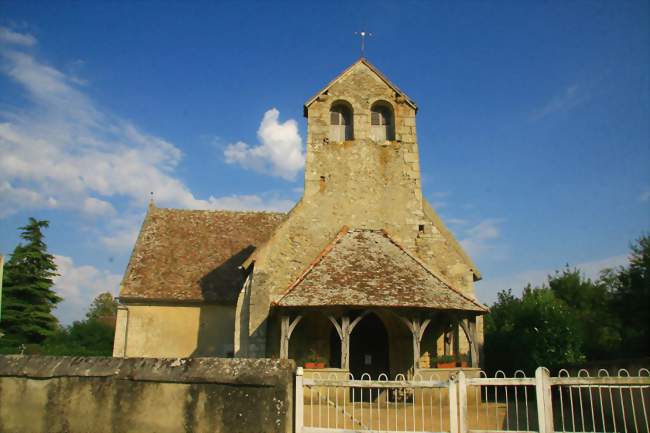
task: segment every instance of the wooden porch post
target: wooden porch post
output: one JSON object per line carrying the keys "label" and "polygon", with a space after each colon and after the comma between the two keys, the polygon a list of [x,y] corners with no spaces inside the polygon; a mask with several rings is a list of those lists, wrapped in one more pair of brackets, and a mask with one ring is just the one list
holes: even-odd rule
{"label": "wooden porch post", "polygon": [[346,315],[341,317],[341,323],[333,316],[328,316],[328,318],[335,327],[340,338],[341,342],[341,368],[349,371],[350,345],[351,333],[361,319],[367,315],[370,311],[366,311],[351,322],[350,317]]}
{"label": "wooden porch post", "polygon": [[303,317],[302,315],[298,315],[292,321],[288,315],[281,315],[281,325],[280,348],[280,359],[288,359],[289,351],[289,344],[291,335],[293,331],[297,325]]}
{"label": "wooden porch post", "polygon": [[478,348],[476,342],[476,316],[465,319],[459,320],[459,324],[462,328],[467,338],[469,343],[470,353],[471,367],[477,368],[479,365],[479,361]]}
{"label": "wooden porch post", "polygon": [[340,339],[341,345],[341,360],[340,364],[342,369],[349,369],[349,357],[350,328],[350,323],[349,316],[343,316],[340,324],[336,317],[332,316],[328,316],[328,318],[335,328]]}
{"label": "wooden porch post", "polygon": [[415,372],[419,367],[419,363],[421,352],[421,341],[424,333],[426,329],[430,323],[431,319],[427,319],[423,320],[419,318],[415,318],[410,320],[405,318],[400,317],[402,320],[411,331],[412,335],[413,353],[413,367]]}
{"label": "wooden porch post", "polygon": [[341,368],[349,371],[350,340],[351,331],[350,328],[350,320],[349,316],[343,316],[341,320]]}
{"label": "wooden porch post", "polygon": [[444,355],[447,356],[451,355],[453,336],[451,325],[450,326],[450,327],[444,331]]}
{"label": "wooden porch post", "polygon": [[452,330],[453,340],[453,351],[452,355],[457,356],[460,354],[459,335],[459,321],[455,321],[452,326],[453,326]]}
{"label": "wooden porch post", "polygon": [[468,319],[469,323],[469,332],[471,336],[470,348],[471,360],[471,367],[478,368],[480,363],[478,346],[477,343],[476,322],[476,318],[475,316]]}
{"label": "wooden porch post", "polygon": [[280,359],[288,359],[289,334],[289,323],[290,319],[289,316],[283,315],[281,317],[281,325],[280,348]]}

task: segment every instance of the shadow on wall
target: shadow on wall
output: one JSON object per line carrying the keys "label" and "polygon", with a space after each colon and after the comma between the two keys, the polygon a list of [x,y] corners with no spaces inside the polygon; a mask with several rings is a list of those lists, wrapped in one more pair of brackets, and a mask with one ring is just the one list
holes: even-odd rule
{"label": "shadow on wall", "polygon": [[232,256],[226,261],[202,277],[199,283],[201,287],[202,296],[207,305],[200,306],[199,323],[196,350],[190,355],[194,357],[216,356],[221,357],[233,357],[233,351],[235,310],[238,296],[243,284],[243,274],[239,268],[255,249],[255,245],[249,245]]}

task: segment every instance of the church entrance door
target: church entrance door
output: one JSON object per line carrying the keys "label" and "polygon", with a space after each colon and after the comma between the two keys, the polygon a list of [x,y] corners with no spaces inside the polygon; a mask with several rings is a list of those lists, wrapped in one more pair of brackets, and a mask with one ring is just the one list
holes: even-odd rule
{"label": "church entrance door", "polygon": [[354,376],[355,379],[360,379],[364,373],[368,373],[374,381],[378,376],[383,373],[389,376],[390,372],[389,368],[388,335],[385,327],[383,323],[377,315],[371,313],[360,321],[351,334],[350,345],[350,371]]}

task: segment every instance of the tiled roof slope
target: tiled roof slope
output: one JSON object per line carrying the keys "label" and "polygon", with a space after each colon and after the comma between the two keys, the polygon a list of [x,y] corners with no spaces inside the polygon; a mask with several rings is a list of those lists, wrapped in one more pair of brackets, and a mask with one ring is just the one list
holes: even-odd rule
{"label": "tiled roof slope", "polygon": [[258,212],[210,211],[167,209],[150,206],[128,265],[121,287],[120,296],[123,300],[204,301],[235,304],[242,282],[241,272],[238,268],[256,247],[268,239],[273,231],[287,215],[282,213]]}
{"label": "tiled roof slope", "polygon": [[368,230],[348,230],[344,228],[334,240],[289,289],[275,305],[286,307],[307,306],[311,307],[324,306],[393,307],[415,307],[483,312],[487,311],[486,307],[456,290],[393,240],[384,231]]}

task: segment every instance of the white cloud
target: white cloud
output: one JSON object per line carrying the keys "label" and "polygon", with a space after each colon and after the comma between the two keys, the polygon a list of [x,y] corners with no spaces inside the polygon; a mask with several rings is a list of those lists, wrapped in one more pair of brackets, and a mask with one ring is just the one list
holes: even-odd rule
{"label": "white cloud", "polygon": [[497,248],[494,243],[500,236],[500,230],[499,225],[504,221],[501,219],[485,219],[477,224],[464,230],[462,238],[460,242],[465,251],[472,257],[479,257],[484,256],[488,253],[494,254]]}
{"label": "white cloud", "polygon": [[550,99],[550,100],[532,113],[531,120],[539,120],[549,115],[557,113],[565,113],[580,105],[589,99],[582,87],[576,84],[573,84],[568,86],[559,94]]}
{"label": "white cloud", "polygon": [[108,216],[114,215],[116,212],[113,206],[109,202],[105,201],[92,197],[88,197],[84,200],[82,209],[85,213],[89,215]]}
{"label": "white cloud", "polygon": [[109,292],[116,296],[122,276],[88,265],[76,265],[71,257],[55,255],[55,261],[60,275],[53,280],[56,293],[64,299],[56,308],[55,313],[63,324],[69,324],[73,321],[83,319],[88,308],[94,298],[100,293]]}
{"label": "white cloud", "polygon": [[[497,293],[503,290],[512,289],[514,294],[519,295],[525,286],[529,283],[534,286],[540,286],[546,281],[548,276],[554,274],[556,270],[562,270],[567,263],[557,263],[556,267],[549,269],[538,269],[530,270],[511,275],[494,278],[484,275],[484,279],[476,284],[478,297],[484,302],[491,303],[495,301]],[[585,277],[595,280],[599,278],[600,271],[606,268],[614,268],[618,266],[626,265],[629,261],[627,255],[619,255],[587,262],[579,263],[575,265],[570,264],[571,268],[576,267],[583,273]]]}
{"label": "white cloud", "polygon": [[27,46],[32,46],[36,44],[36,39],[32,36],[28,34],[23,34],[15,32],[5,27],[0,27],[0,43]]}
{"label": "white cloud", "polygon": [[119,252],[124,252],[133,248],[139,232],[140,226],[136,225],[131,228],[112,232],[110,234],[100,237],[102,244],[112,251]]}
{"label": "white cloud", "polygon": [[247,169],[251,169],[259,172],[266,173],[289,180],[294,180],[297,173],[301,171],[304,166],[305,158],[302,141],[298,131],[298,126],[296,120],[290,119],[283,123],[279,122],[279,111],[273,107],[265,113],[257,133],[261,144],[256,147],[252,147],[241,141],[228,145],[224,151],[225,161],[230,164],[238,164]]}
{"label": "white cloud", "polygon": [[0,182],[0,209],[0,218],[12,214],[18,209],[49,208],[56,207],[56,200],[51,197],[46,197],[35,191],[24,188],[14,188],[8,181]]}
{"label": "white cloud", "polygon": [[[174,176],[174,171],[183,156],[181,150],[167,140],[142,131],[130,122],[105,112],[78,88],[79,80],[37,60],[32,54],[21,50],[31,36],[5,30],[4,37],[24,44],[0,45],[0,70],[23,88],[33,105],[27,109],[11,108],[0,113],[0,187],[4,193],[0,195],[0,208],[4,216],[21,210],[46,207],[73,210],[95,216],[114,216],[115,210],[109,200],[126,197],[126,203],[140,207],[146,203],[150,191],[155,191],[157,204],[194,209],[208,209],[220,207],[254,209],[270,207],[287,207],[286,203],[266,202],[259,196],[243,196],[196,198],[185,184]],[[246,150],[255,159],[269,159],[274,171],[290,178],[290,172],[302,167],[304,158],[295,120],[279,124],[277,110],[270,110],[265,116],[258,132],[264,146]]]}

